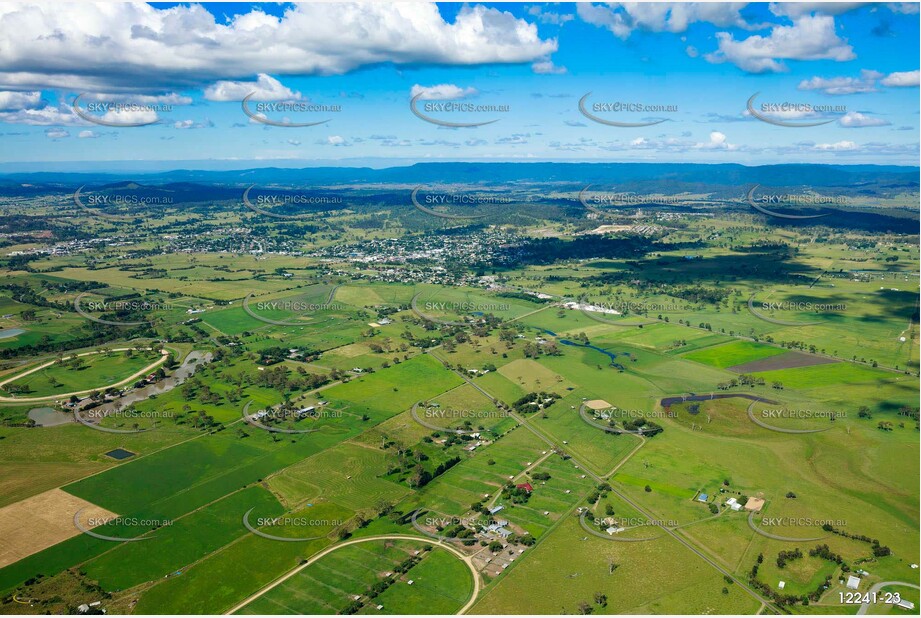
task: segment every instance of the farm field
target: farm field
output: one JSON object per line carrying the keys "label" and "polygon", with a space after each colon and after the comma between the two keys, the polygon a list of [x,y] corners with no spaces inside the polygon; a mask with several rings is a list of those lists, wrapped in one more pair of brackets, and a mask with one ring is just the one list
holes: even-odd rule
{"label": "farm field", "polygon": [[[437,547],[425,552],[425,542],[400,540],[388,541],[369,541],[344,547],[321,558],[238,612],[242,614],[335,614],[354,603],[357,596],[364,604],[359,613],[422,613],[451,614],[464,604],[472,591],[471,575],[463,562],[444,550]],[[420,562],[404,573],[392,574],[401,563],[414,556],[418,552],[423,555]],[[369,598],[366,593],[375,584],[389,577],[394,579],[381,593]]]}

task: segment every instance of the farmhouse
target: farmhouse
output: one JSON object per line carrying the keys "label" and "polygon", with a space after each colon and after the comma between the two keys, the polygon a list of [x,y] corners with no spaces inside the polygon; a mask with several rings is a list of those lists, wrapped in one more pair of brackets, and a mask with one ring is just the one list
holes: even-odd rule
{"label": "farmhouse", "polygon": [[725,505],[732,509],[734,511],[739,511],[742,507],[742,506],[735,497],[731,497],[725,501]]}
{"label": "farmhouse", "polygon": [[708,501],[709,496],[705,493],[702,493],[697,497],[697,501],[705,503]]}
{"label": "farmhouse", "polygon": [[861,581],[859,577],[853,575],[849,575],[846,585],[847,589],[857,590]]}
{"label": "farmhouse", "polygon": [[898,607],[907,610],[914,610],[915,606],[913,602],[909,601],[906,599],[902,599],[895,605]]}
{"label": "farmhouse", "polygon": [[526,482],[527,483],[518,484],[516,485],[516,489],[520,489],[530,493],[533,491],[533,487],[530,483]]}
{"label": "farmhouse", "polygon": [[489,513],[494,515],[495,514],[502,510],[504,507],[503,505],[499,505],[489,509]]}

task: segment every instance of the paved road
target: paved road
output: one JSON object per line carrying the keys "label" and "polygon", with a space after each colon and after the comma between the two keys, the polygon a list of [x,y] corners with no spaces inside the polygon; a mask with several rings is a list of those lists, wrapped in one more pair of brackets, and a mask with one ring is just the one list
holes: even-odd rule
{"label": "paved road", "polygon": [[[883,587],[892,586],[904,586],[917,589],[921,589],[918,585],[906,582],[892,581],[884,581],[876,584],[872,586],[869,592],[871,595],[879,592]],[[866,615],[871,603],[863,603],[856,614],[859,615]]]}
{"label": "paved road", "polygon": [[314,555],[305,562],[278,579],[261,589],[240,603],[228,610],[224,615],[234,614],[248,604],[297,574],[302,570],[328,554],[341,548],[350,545],[379,540],[413,540],[422,542],[426,544],[437,546],[450,552],[463,561],[471,571],[474,581],[474,589],[470,598],[464,606],[458,610],[457,614],[463,614],[474,604],[480,592],[481,584],[479,574],[472,562],[472,557],[466,556],[454,547],[436,540],[429,537],[400,534],[391,534],[387,535],[378,535],[354,539],[332,545]]}

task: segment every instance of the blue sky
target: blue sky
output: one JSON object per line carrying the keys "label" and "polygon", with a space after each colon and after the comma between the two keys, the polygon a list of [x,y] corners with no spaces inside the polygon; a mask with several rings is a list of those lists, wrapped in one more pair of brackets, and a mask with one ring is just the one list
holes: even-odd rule
{"label": "blue sky", "polygon": [[[217,3],[201,4],[0,4],[0,130],[4,144],[0,163],[35,162],[31,169],[55,168],[55,163],[82,161],[140,161],[152,167],[195,161],[195,167],[239,167],[245,165],[385,165],[434,160],[519,160],[721,162],[752,164],[788,162],[919,164],[918,4],[769,3],[530,4],[350,4],[316,5]],[[450,103],[487,107],[485,111],[440,111],[437,106]],[[409,108],[415,94],[418,108],[435,123],[418,118]],[[138,106],[107,113],[100,103]],[[496,120],[488,125],[449,128],[436,122],[476,124]],[[242,112],[241,99],[249,94],[253,119]],[[753,107],[766,121],[752,116],[746,102],[757,92]],[[73,112],[74,97],[83,94],[78,104],[90,121]],[[581,113],[578,102],[590,92],[583,105],[601,123]],[[639,110],[613,109],[614,103],[629,103]],[[314,126],[275,126],[262,122],[297,123]],[[264,105],[281,102],[294,104],[284,109]],[[298,109],[318,104],[323,111]]]}

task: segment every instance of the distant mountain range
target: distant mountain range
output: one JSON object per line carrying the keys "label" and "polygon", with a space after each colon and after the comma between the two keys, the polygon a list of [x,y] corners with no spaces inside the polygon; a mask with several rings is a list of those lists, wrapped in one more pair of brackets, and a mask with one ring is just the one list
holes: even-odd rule
{"label": "distant mountain range", "polygon": [[332,185],[376,183],[391,184],[461,183],[466,184],[558,184],[572,185],[655,182],[665,190],[670,183],[679,186],[700,185],[735,186],[759,184],[768,186],[857,187],[864,185],[876,187],[916,189],[919,185],[919,168],[902,166],[785,164],[781,165],[747,166],[736,164],[624,163],[526,163],[436,162],[381,169],[363,167],[258,168],[225,171],[177,170],[144,174],[133,172],[39,172],[0,174],[0,186],[8,189],[25,184],[57,185],[63,187],[137,182],[147,185],[186,183],[217,185]]}

